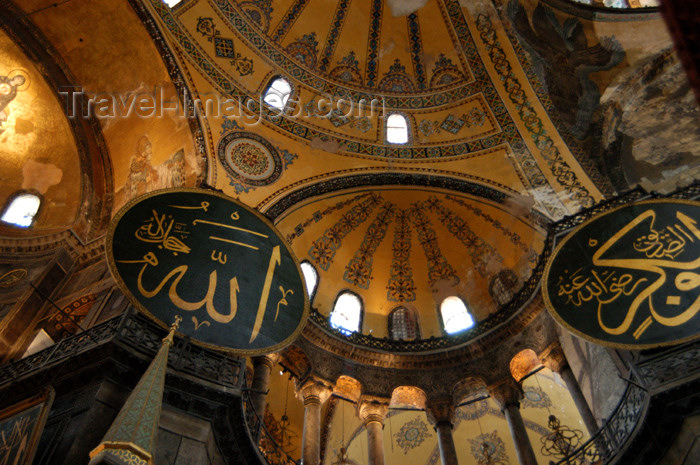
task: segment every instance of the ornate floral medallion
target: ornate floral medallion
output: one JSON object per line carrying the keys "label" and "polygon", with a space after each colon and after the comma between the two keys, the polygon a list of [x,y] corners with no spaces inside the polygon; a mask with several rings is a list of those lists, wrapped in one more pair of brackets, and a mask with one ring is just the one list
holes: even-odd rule
{"label": "ornate floral medallion", "polygon": [[232,132],[225,135],[218,144],[218,156],[228,174],[238,181],[254,186],[268,185],[276,181],[280,176],[282,169],[282,162],[276,149],[263,138],[255,134],[247,132]]}

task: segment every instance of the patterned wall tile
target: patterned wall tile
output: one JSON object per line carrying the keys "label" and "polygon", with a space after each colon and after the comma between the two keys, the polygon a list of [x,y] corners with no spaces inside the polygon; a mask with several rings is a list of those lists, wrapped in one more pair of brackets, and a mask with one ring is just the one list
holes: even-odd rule
{"label": "patterned wall tile", "polygon": [[368,289],[370,284],[373,260],[374,255],[378,247],[384,239],[388,228],[392,221],[396,206],[390,202],[386,202],[381,208],[374,220],[367,229],[362,243],[359,249],[346,267],[345,272],[343,277],[345,281],[364,289]]}
{"label": "patterned wall tile", "polygon": [[431,197],[425,204],[428,210],[436,214],[445,227],[464,245],[473,262],[474,267],[482,277],[488,277],[491,273],[488,267],[496,263],[502,264],[503,260],[500,254],[494,247],[487,243],[473,232],[464,219],[445,206],[440,200],[435,197]]}
{"label": "patterned wall tile", "polygon": [[394,434],[398,446],[403,450],[406,455],[409,451],[418,447],[430,436],[426,423],[420,418],[416,418],[403,424],[397,433]]}
{"label": "patterned wall tile", "polygon": [[393,253],[390,271],[390,278],[387,287],[387,300],[394,302],[408,302],[415,301],[416,297],[416,287],[413,280],[412,269],[409,262],[410,257],[411,245],[410,210],[399,210],[396,215],[396,223],[392,248]]}
{"label": "patterned wall tile", "polygon": [[346,212],[338,222],[330,228],[326,230],[320,238],[314,241],[308,252],[309,256],[318,267],[325,271],[329,268],[342,241],[347,235],[358,227],[367,220],[373,210],[379,203],[381,199],[380,195],[373,194],[368,198],[363,200]]}
{"label": "patterned wall tile", "polygon": [[417,232],[419,241],[424,251],[428,264],[428,274],[429,284],[432,286],[437,282],[444,280],[452,281],[455,285],[459,280],[456,271],[447,261],[440,249],[437,239],[437,234],[433,228],[432,224],[425,214],[425,207],[420,203],[415,203],[411,209],[411,220]]}

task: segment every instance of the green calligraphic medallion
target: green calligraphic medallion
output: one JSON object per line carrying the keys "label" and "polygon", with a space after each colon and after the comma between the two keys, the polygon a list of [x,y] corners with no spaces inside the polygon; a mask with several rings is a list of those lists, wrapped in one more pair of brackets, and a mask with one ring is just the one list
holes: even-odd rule
{"label": "green calligraphic medallion", "polygon": [[107,245],[109,265],[118,283],[133,305],[166,328],[178,314],[183,319],[178,330],[203,345],[240,355],[257,355],[276,351],[291,343],[301,331],[308,318],[309,305],[300,268],[293,253],[275,227],[258,212],[227,196],[203,189],[168,189],[147,194],[128,203],[115,217],[109,232]]}
{"label": "green calligraphic medallion", "polygon": [[700,206],[700,202],[668,199],[640,202],[615,209],[595,217],[579,226],[558,245],[545,271],[542,285],[545,304],[552,315],[564,326],[572,332],[595,343],[619,348],[636,349],[649,348],[680,343],[700,337]]}

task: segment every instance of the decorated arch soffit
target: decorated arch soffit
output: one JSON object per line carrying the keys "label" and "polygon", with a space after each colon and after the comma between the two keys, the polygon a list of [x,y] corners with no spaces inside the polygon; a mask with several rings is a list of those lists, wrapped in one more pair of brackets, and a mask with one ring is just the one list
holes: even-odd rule
{"label": "decorated arch soffit", "polygon": [[[105,140],[97,122],[89,119],[69,119],[65,113],[58,94],[59,89],[75,82],[74,75],[42,31],[11,2],[5,2],[0,8],[0,15],[18,20],[2,22],[0,26],[0,81],[3,85],[0,101],[0,134],[2,149],[0,198],[6,199],[17,191],[26,190],[42,196],[42,207],[29,235],[38,235],[70,228],[81,240],[90,239],[98,235],[108,222],[112,199],[112,169]],[[2,226],[2,235],[13,236],[21,233],[17,230]]]}
{"label": "decorated arch soffit", "polygon": [[[550,218],[558,218],[599,201],[603,195],[577,161],[549,117],[519,60],[495,11],[469,12],[456,0],[430,0],[425,7],[407,16],[393,17],[385,1],[339,1],[334,9],[325,8],[316,0],[275,1],[189,0],[172,10],[159,0],[143,0],[157,18],[189,70],[197,99],[231,101],[219,114],[207,112],[218,160],[210,173],[210,184],[255,205],[270,193],[260,185],[301,186],[330,172],[333,178],[355,170],[398,171],[409,169],[447,173],[457,177],[476,177],[497,188],[534,197],[534,207]],[[260,95],[271,78],[281,74],[290,79],[294,92],[286,115],[260,105]],[[382,116],[391,111],[401,111],[409,121],[411,139],[407,145],[386,144]],[[246,150],[221,144],[230,132],[251,133],[270,142],[274,151],[251,135]],[[355,104],[354,113],[337,103],[340,97]],[[247,118],[239,117],[239,103],[250,110]],[[357,103],[376,101],[360,112]],[[333,102],[330,110],[322,99]]]}

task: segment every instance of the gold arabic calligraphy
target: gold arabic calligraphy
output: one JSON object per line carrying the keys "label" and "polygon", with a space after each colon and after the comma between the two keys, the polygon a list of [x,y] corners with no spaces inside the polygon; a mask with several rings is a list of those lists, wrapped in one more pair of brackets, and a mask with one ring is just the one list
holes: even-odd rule
{"label": "gold arabic calligraphy", "polygon": [[[621,229],[596,250],[591,260],[595,268],[580,268],[566,277],[559,277],[557,295],[565,299],[565,303],[578,308],[593,300],[596,305],[597,320],[601,329],[610,335],[620,335],[629,331],[639,310],[643,305],[649,308],[650,315],[634,330],[633,335],[637,340],[654,321],[666,326],[675,327],[686,323],[700,311],[700,295],[690,298],[691,302],[686,309],[679,309],[684,293],[700,289],[700,275],[696,272],[700,266],[700,256],[685,260],[680,260],[689,249],[687,245],[700,240],[700,232],[694,219],[677,210],[674,224],[661,228],[656,227],[656,212],[650,208],[639,215]],[[617,256],[624,238],[636,228],[643,226],[648,221],[648,233],[637,236],[632,242],[632,247],[639,255],[631,258],[621,258]],[[620,298],[629,297],[631,301],[620,324],[608,325],[605,317],[607,312],[614,313],[619,312]],[[598,245],[597,241],[589,241],[589,246],[594,247]],[[694,250],[700,250],[696,243]],[[636,272],[643,272],[641,278]]]}
{"label": "gold arabic calligraphy", "polygon": [[[152,280],[144,279],[149,269],[157,268],[160,263],[157,256],[153,251],[149,251],[137,260],[118,260],[119,263],[142,264],[136,280],[137,291],[144,297],[150,299],[161,293],[167,287],[168,298],[178,309],[190,312],[204,308],[211,319],[217,323],[228,324],[235,318],[238,310],[238,295],[241,290],[236,275],[228,280],[228,301],[225,309],[220,310],[215,307],[215,295],[219,278],[219,270],[214,269],[210,272],[206,294],[201,300],[191,301],[182,298],[178,292],[178,286],[188,273],[190,266],[185,264],[173,267],[152,289],[145,286],[144,281],[152,283]],[[179,253],[188,254],[193,250],[182,241],[190,234],[185,223],[178,223],[172,217],[152,210],[152,216],[135,231],[135,237],[140,241],[151,244],[157,244],[158,249],[164,249],[172,252],[175,257]],[[264,318],[276,268],[281,266],[281,255],[280,246],[276,245],[272,249],[254,323],[249,342],[253,342],[259,334]],[[199,225],[230,230],[266,239],[268,235],[252,230],[199,218],[191,222],[191,227],[195,228]],[[210,235],[209,240],[228,243],[257,251],[260,247],[247,243]],[[210,261],[222,266],[227,264],[227,254],[212,248],[210,255]],[[287,306],[286,296],[293,293],[292,289],[285,292],[281,286],[282,296],[276,304],[275,322],[277,320],[280,305]],[[206,213],[209,203],[203,202],[201,207],[193,207],[169,205],[173,208],[188,210],[203,209]],[[204,325],[211,326],[207,320],[200,321],[192,316],[196,331]],[[230,215],[233,220],[240,219],[237,211]]]}
{"label": "gold arabic calligraphy", "polygon": [[[135,232],[136,238],[144,242],[155,243],[160,244],[159,247],[172,251],[174,255],[181,253],[187,254],[192,250],[181,240],[170,234],[178,231],[182,236],[187,236],[187,232],[182,230],[182,224],[175,225],[175,221],[171,219],[168,223],[166,220],[166,214],[160,215],[154,210],[153,217]],[[175,231],[173,231],[173,226],[176,226]]]}

